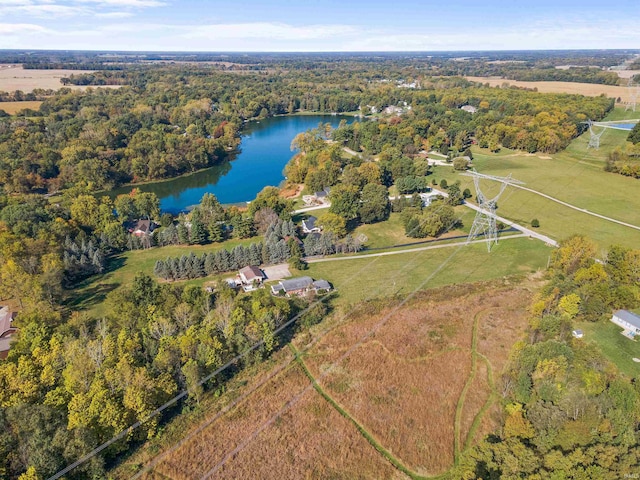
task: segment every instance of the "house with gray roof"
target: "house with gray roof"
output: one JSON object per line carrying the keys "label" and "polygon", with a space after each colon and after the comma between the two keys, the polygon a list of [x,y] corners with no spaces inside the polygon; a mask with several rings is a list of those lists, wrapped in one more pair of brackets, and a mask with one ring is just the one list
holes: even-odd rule
{"label": "house with gray roof", "polygon": [[310,292],[327,291],[331,290],[331,285],[325,280],[320,279],[315,281],[310,276],[305,276],[284,280],[282,280],[278,283],[271,286],[271,290],[274,295],[280,295],[293,296],[291,295],[305,296]]}
{"label": "house with gray roof", "polygon": [[640,316],[632,312],[625,310],[618,310],[612,314],[611,322],[625,329],[621,333],[629,338],[634,339],[635,336],[640,334]]}

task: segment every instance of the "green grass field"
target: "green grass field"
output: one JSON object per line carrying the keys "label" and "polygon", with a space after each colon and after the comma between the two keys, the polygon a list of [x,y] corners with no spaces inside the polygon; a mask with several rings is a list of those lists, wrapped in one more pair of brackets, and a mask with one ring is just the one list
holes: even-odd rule
{"label": "green grass field", "polygon": [[[566,150],[555,155],[529,154],[504,149],[496,155],[481,149],[474,149],[474,165],[478,172],[501,176],[512,174],[514,178],[525,182],[527,187],[587,210],[640,226],[640,182],[636,179],[602,171],[606,156],[615,146],[624,145],[627,133],[615,130],[607,130],[601,139],[602,146],[599,150],[587,149],[588,133],[576,138]],[[533,218],[538,218],[541,224],[540,231],[560,240],[578,232],[595,239],[603,248],[618,243],[630,247],[640,245],[640,232],[569,208],[529,192],[508,187],[498,203],[498,214],[523,224],[529,224]],[[449,183],[460,180],[463,188],[469,188],[475,193],[471,178],[462,176],[448,167],[435,167],[434,176],[438,181],[445,177]],[[488,196],[498,192],[498,182],[485,181],[481,184]]]}
{"label": "green grass field", "polygon": [[[71,292],[66,304],[76,310],[83,310],[96,317],[102,316],[105,312],[104,299],[108,293],[124,285],[130,284],[138,273],[142,272],[153,276],[153,272],[156,261],[164,260],[168,257],[176,257],[188,254],[192,252],[197,256],[223,248],[230,250],[238,244],[247,245],[254,242],[262,241],[260,236],[249,239],[238,240],[232,239],[219,244],[157,247],[145,250],[129,251],[112,258],[105,273],[88,279]],[[185,283],[201,284],[220,278],[224,278],[230,275],[229,274],[192,280]]]}
{"label": "green grass field", "polygon": [[540,241],[524,238],[504,240],[488,254],[485,244],[474,244],[467,246],[446,248],[394,255],[353,260],[310,264],[305,274],[330,281],[338,290],[339,302],[345,304],[353,304],[365,299],[395,295],[406,295],[417,288],[426,289],[451,284],[457,284],[497,278],[518,273],[527,274],[546,267],[551,250]]}
{"label": "green grass field", "polygon": [[619,370],[630,377],[636,377],[640,375],[640,363],[633,362],[632,358],[640,358],[640,342],[631,340],[620,333],[623,330],[612,322],[603,320],[598,322],[582,322],[576,323],[575,328],[582,329],[584,333],[583,341],[594,342],[608,359],[617,366]]}

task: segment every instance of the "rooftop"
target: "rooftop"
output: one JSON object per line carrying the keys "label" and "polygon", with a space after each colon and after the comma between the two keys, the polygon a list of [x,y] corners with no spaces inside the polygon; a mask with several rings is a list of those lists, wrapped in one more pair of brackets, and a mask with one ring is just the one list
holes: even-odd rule
{"label": "rooftop", "polygon": [[300,277],[281,281],[280,284],[285,292],[295,291],[307,288],[313,283],[313,278],[306,276]]}
{"label": "rooftop", "polygon": [[317,219],[317,218],[313,216],[311,216],[306,219],[307,220],[303,220],[303,222],[305,226],[308,230],[315,228],[315,223]]}
{"label": "rooftop", "polygon": [[615,314],[613,315],[637,328],[640,328],[640,316],[626,310],[619,310],[613,313]]}
{"label": "rooftop", "polygon": [[11,324],[12,316],[7,306],[0,306],[0,336],[1,336],[11,329]]}
{"label": "rooftop", "polygon": [[239,274],[244,277],[247,281],[250,281],[257,278],[264,279],[264,275],[258,267],[254,266],[247,266],[239,270]]}

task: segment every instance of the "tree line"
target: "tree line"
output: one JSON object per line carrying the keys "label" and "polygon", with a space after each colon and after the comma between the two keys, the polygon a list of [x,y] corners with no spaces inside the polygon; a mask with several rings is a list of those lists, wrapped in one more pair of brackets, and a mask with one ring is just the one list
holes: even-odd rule
{"label": "tree line", "polygon": [[531,321],[527,337],[514,346],[510,362],[499,383],[503,404],[501,428],[463,456],[458,467],[454,468],[453,478],[590,478],[612,479],[632,475],[640,470],[640,382],[638,378],[628,378],[612,366],[593,342],[571,338],[575,320],[608,322],[614,309],[639,307],[640,251],[612,246],[603,262],[595,261],[598,250],[595,244],[585,237],[573,237],[563,242],[552,255],[547,282],[530,307]]}

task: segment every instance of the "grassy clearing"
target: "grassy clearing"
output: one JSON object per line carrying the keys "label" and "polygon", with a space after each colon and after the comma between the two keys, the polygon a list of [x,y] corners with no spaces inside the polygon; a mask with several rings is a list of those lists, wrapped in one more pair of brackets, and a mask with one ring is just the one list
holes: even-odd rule
{"label": "grassy clearing", "polygon": [[[260,241],[260,236],[249,239],[238,240],[232,239],[219,244],[155,247],[150,249],[130,251],[121,254],[111,259],[105,273],[88,279],[71,292],[67,305],[76,310],[85,310],[89,315],[100,317],[106,313],[106,307],[103,302],[108,293],[124,285],[129,285],[138,273],[146,273],[152,276],[155,263],[159,260],[164,260],[168,257],[187,255],[192,252],[196,255],[215,251],[224,248],[229,250],[238,245],[247,245],[254,242]],[[225,278],[231,275],[227,273],[216,276],[187,281],[185,284],[201,284],[219,278]]]}
{"label": "grassy clearing", "polygon": [[[635,194],[639,186],[638,180],[603,171],[604,162],[609,151],[625,142],[626,132],[608,129],[601,139],[602,146],[600,150],[586,149],[588,134],[580,136],[564,151],[556,155],[530,154],[504,149],[496,155],[478,148],[474,152],[474,165],[479,172],[501,176],[512,173],[515,178],[525,182],[527,187],[587,210],[640,226],[640,196]],[[529,224],[534,217],[539,219],[541,232],[559,240],[577,233],[587,234],[604,248],[614,244],[634,246],[640,243],[640,232],[572,209],[532,193],[509,187],[500,199],[498,214],[525,225]],[[443,177],[450,183],[460,179],[462,188],[469,188],[475,193],[472,178],[460,175],[448,167],[436,167],[434,177],[440,181]],[[497,193],[499,186],[497,182],[484,181],[482,187],[488,196]]]}
{"label": "grassy clearing", "polygon": [[[350,422],[336,411],[309,387],[309,381],[299,366],[293,363],[217,419],[214,414],[228,398],[221,399],[218,406],[212,409],[209,422],[182,432],[187,439],[181,446],[163,459],[145,478],[172,478],[177,479],[200,478],[211,472],[213,478],[227,479],[250,478],[273,478],[275,471],[278,478],[407,478],[398,475],[394,468],[355,430]],[[281,411],[286,402],[302,391],[306,392],[291,408]],[[244,388],[251,388],[270,373],[262,372]],[[118,478],[130,478],[131,474],[123,467]],[[237,454],[226,457],[237,447],[241,447]],[[252,440],[251,436],[258,430],[257,436]]]}
{"label": "grassy clearing", "polygon": [[631,340],[620,333],[622,329],[616,325],[609,321],[604,320],[596,322],[581,322],[576,324],[575,327],[584,331],[584,335],[583,339],[575,341],[584,341],[596,343],[602,352],[610,361],[616,365],[621,372],[632,378],[640,375],[640,363],[633,362],[632,358],[640,358],[640,342]]}
{"label": "grassy clearing", "polygon": [[551,249],[539,241],[526,238],[503,241],[488,254],[485,244],[474,244],[466,246],[446,248],[379,257],[349,260],[349,262],[331,262],[310,264],[306,274],[316,278],[328,279],[338,290],[338,302],[344,304],[354,304],[366,298],[390,296],[396,294],[405,296],[416,289],[425,289],[450,284],[456,284],[497,278],[518,273],[530,273],[546,266]]}
{"label": "grassy clearing", "polygon": [[20,111],[24,109],[31,109],[37,111],[40,107],[43,102],[41,101],[17,101],[15,102],[0,102],[0,110],[2,110],[8,114],[13,115]]}

